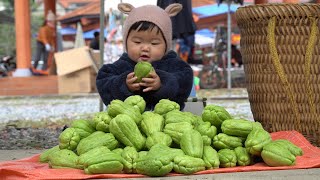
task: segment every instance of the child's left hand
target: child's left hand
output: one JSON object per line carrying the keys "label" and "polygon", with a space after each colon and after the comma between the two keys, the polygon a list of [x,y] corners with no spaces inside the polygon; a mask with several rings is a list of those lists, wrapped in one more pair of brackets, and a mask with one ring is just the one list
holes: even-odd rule
{"label": "child's left hand", "polygon": [[157,72],[153,71],[149,74],[149,77],[147,78],[142,78],[142,81],[138,84],[140,84],[140,87],[147,87],[143,89],[143,92],[146,92],[154,90],[158,90],[161,86],[161,82],[160,77],[155,73]]}

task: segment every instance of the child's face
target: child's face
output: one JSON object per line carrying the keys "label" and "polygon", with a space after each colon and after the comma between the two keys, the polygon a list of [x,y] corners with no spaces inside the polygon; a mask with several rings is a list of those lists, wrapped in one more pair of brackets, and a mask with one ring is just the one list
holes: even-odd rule
{"label": "child's face", "polygon": [[164,56],[166,48],[166,44],[164,39],[161,33],[157,27],[154,27],[152,30],[142,31],[131,30],[128,36],[127,41],[127,52],[130,58],[131,59],[136,62],[143,61],[151,62],[159,60]]}

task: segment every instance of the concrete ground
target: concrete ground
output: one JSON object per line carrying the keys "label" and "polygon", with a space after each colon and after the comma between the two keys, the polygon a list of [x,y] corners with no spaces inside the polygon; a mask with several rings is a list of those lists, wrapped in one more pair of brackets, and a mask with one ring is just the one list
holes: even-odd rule
{"label": "concrete ground", "polygon": [[[303,169],[289,170],[267,171],[242,172],[230,173],[222,173],[202,175],[198,175],[180,176],[172,177],[150,178],[143,178],[146,179],[155,179],[159,180],[168,179],[176,180],[177,179],[205,179],[224,180],[235,179],[239,180],[244,179],[252,179],[265,180],[274,179],[279,180],[285,179],[296,180],[305,179],[307,180],[320,179],[320,168],[315,168],[311,169]],[[227,99],[234,101],[237,99],[246,99],[247,95],[244,89],[239,89],[236,91],[229,92],[226,90],[222,91],[207,91],[205,90],[201,91],[200,97],[209,97],[209,103],[216,103],[229,107],[224,100]],[[33,156],[40,153],[45,150],[33,149],[23,150],[17,149],[19,150],[0,150],[0,163],[4,161],[9,161],[16,160]],[[237,106],[231,107],[227,110],[229,110],[234,114],[236,114],[241,117],[244,116],[251,120],[252,116],[249,107],[247,100],[244,100],[244,102]],[[8,102],[7,98],[1,99]],[[243,112],[244,109],[248,111]],[[0,180],[1,178],[1,171],[0,173]],[[136,179],[135,177],[131,179]]]}
{"label": "concrete ground", "polygon": [[[263,180],[320,180],[320,168],[314,168],[312,169],[304,169],[288,170],[266,171],[243,172],[229,173],[220,173],[214,174],[198,175],[180,176],[172,177],[150,178],[143,178],[146,180],[150,179],[151,180],[175,180],[180,179],[201,180],[205,180],[209,179],[216,180],[231,180],[235,179],[240,180],[248,179]],[[37,154],[42,152],[44,150],[37,150],[34,149],[30,150],[0,150],[0,162],[10,160],[15,160],[29,157]],[[137,180],[142,178],[131,178]]]}

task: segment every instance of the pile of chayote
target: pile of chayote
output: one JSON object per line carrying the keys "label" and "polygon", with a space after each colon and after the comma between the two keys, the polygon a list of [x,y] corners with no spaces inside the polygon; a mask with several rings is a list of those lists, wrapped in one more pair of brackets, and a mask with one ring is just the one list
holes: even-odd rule
{"label": "pile of chayote", "polygon": [[172,172],[187,174],[192,174],[196,172],[209,169],[253,165],[255,157],[261,157],[268,166],[289,166],[295,164],[296,156],[302,155],[302,150],[291,142],[285,139],[273,141],[269,133],[265,131],[260,123],[242,119],[234,119],[223,107],[215,105],[207,105],[204,109],[201,117],[188,112],[181,112],[179,104],[164,98],[157,103],[153,111],[145,111],[146,103],[141,96],[137,95],[129,97],[123,101],[114,99],[108,106],[107,111],[96,113],[91,120],[74,120],[69,127],[62,132],[59,137],[59,145],[45,151],[40,155],[40,162],[49,163],[51,168],[70,168],[83,169],[86,174],[135,173],[151,176],[164,176]]}

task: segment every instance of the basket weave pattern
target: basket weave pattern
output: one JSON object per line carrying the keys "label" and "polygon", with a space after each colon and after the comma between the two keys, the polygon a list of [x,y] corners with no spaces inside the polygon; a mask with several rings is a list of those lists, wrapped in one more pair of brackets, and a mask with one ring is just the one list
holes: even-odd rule
{"label": "basket weave pattern", "polygon": [[270,132],[286,130],[295,130],[299,131],[314,145],[320,146],[320,42],[320,4],[263,4],[240,7],[236,12],[237,23],[240,29],[241,37],[241,52],[244,64],[244,68],[247,84],[247,89],[252,112],[255,120],[261,122],[264,128]]}

